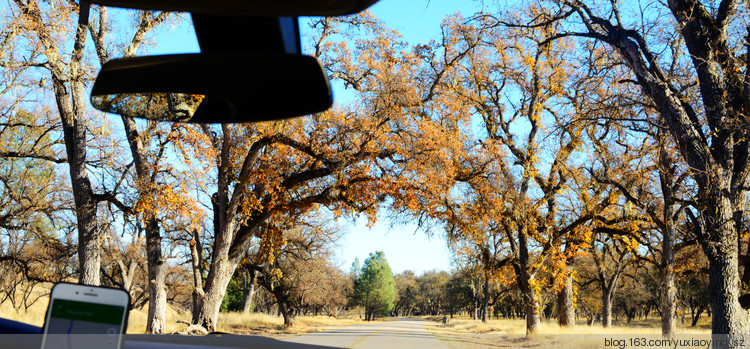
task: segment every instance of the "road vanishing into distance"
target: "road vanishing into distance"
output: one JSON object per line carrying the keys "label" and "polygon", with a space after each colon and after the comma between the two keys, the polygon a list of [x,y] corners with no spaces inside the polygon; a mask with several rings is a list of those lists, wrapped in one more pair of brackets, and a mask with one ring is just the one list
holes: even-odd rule
{"label": "road vanishing into distance", "polygon": [[390,349],[411,349],[415,348],[446,349],[448,348],[424,328],[424,320],[408,319],[388,322],[377,322],[369,324],[349,326],[337,329],[307,334],[285,339],[284,342],[315,346],[336,348],[379,349],[383,348]]}

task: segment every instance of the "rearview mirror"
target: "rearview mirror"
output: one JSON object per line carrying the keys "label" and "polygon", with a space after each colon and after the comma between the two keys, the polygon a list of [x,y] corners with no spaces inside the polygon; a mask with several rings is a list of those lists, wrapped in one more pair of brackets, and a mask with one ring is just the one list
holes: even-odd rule
{"label": "rearview mirror", "polygon": [[203,53],[125,58],[110,61],[103,66],[92,89],[91,102],[98,110],[129,116],[156,120],[204,123],[225,123],[275,120],[320,112],[329,108],[333,102],[330,84],[320,63],[313,57],[298,55],[272,54]]}
{"label": "rearview mirror", "polygon": [[214,0],[210,1],[200,0],[91,0],[90,2],[98,5],[151,10],[177,11],[219,15],[234,15],[245,16],[249,15],[264,16],[336,16],[352,14],[362,11],[378,1],[376,0],[246,0],[241,1],[235,0]]}

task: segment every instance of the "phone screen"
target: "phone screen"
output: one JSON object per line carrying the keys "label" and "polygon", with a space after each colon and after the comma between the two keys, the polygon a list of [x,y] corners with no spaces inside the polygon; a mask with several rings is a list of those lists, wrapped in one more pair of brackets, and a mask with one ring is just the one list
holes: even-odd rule
{"label": "phone screen", "polygon": [[50,308],[50,315],[46,327],[47,336],[43,349],[103,348],[112,349],[118,348],[122,330],[125,307],[116,305],[91,303],[64,299],[53,299]]}

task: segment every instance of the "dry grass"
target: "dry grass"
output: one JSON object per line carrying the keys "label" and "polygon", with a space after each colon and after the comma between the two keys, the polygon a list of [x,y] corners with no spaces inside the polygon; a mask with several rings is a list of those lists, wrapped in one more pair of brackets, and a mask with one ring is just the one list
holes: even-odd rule
{"label": "dry grass", "polygon": [[[0,306],[0,317],[25,323],[41,327],[44,323],[44,319],[49,301],[49,296],[42,296],[37,302],[27,309],[22,308],[18,309],[14,308],[9,301],[3,302]],[[140,333],[145,333],[147,313],[147,305],[142,308],[131,310],[129,314],[127,333],[139,334]],[[184,329],[185,325],[176,323],[177,320],[190,320],[190,312],[180,311],[167,305],[167,315],[166,328],[167,332],[172,332]],[[41,290],[34,292],[45,292]]]}
{"label": "dry grass", "polygon": [[27,310],[22,307],[18,309],[13,308],[9,301],[0,304],[0,317],[3,318],[31,324],[37,326],[42,326],[44,322],[44,316],[46,312],[48,302],[48,297],[41,299]]}
{"label": "dry grass", "polygon": [[[242,314],[238,312],[230,312],[226,313],[220,313],[217,322],[217,331],[238,334],[267,335],[277,337],[281,336],[308,333],[338,327],[364,323],[360,320],[348,319],[340,319],[324,316],[299,316],[295,318],[295,324],[288,327],[284,325],[283,317],[262,313]],[[191,313],[173,308],[168,305],[166,317],[166,331],[170,333],[183,330],[187,325],[177,323],[178,320],[191,321]],[[140,309],[130,311],[129,325],[127,333],[137,334],[145,332],[148,305]]]}
{"label": "dry grass", "polygon": [[[188,311],[173,307],[168,304],[166,308],[166,314],[165,329],[166,333],[170,333],[183,330],[185,329],[186,325],[177,323],[178,320],[187,321],[191,321],[191,313]],[[126,333],[133,334],[143,334],[146,330],[146,322],[148,314],[148,302],[142,308],[130,310],[129,314],[128,325]]]}
{"label": "dry grass", "polygon": [[[617,322],[610,328],[606,329],[599,325],[590,326],[580,323],[571,328],[563,328],[557,325],[555,321],[543,321],[540,327],[539,334],[532,337],[526,337],[525,320],[521,319],[502,319],[490,320],[484,323],[466,318],[459,318],[449,319],[448,325],[442,325],[442,317],[427,317],[428,323],[428,330],[439,338],[451,348],[500,348],[504,347],[513,348],[519,347],[532,348],[540,347],[569,348],[603,348],[607,338],[615,338],[628,341],[635,338],[660,339],[661,335],[660,319],[656,318],[634,321],[630,324]],[[688,339],[693,338],[708,338],[710,334],[710,319],[702,319],[698,327],[677,327],[678,338]]]}
{"label": "dry grass", "polygon": [[[552,335],[563,334],[585,334],[590,335],[613,334],[661,334],[661,326],[659,317],[641,320],[635,320],[629,324],[622,322],[615,322],[611,328],[605,329],[599,324],[589,326],[579,321],[576,327],[566,328],[558,326],[556,321],[543,321],[540,325],[540,334],[548,334]],[[525,319],[499,319],[489,320],[485,323],[465,317],[459,318],[449,319],[448,324],[444,327],[459,332],[504,334],[513,335],[525,335],[526,331]],[[710,333],[710,320],[704,317],[695,328],[689,327],[678,327],[677,334],[705,334]],[[428,317],[426,319],[441,323],[443,317]]]}
{"label": "dry grass", "polygon": [[[247,314],[242,314],[235,312],[220,313],[216,330],[230,333],[264,335],[276,337],[282,337],[297,334],[307,333],[339,327],[363,323],[357,316],[344,314],[338,319],[325,316],[298,316],[294,325],[290,327],[284,327],[283,317],[261,313]],[[50,287],[40,286],[34,290],[34,297],[41,296],[38,301],[27,309],[21,308],[16,310],[8,300],[0,305],[0,317],[39,326],[43,325],[49,299],[48,295]],[[176,321],[191,321],[191,312],[167,305],[165,329],[167,333],[184,330],[187,326]],[[129,314],[127,333],[136,334],[145,333],[148,310],[148,303],[141,308],[131,310]]]}
{"label": "dry grass", "polygon": [[295,322],[293,326],[284,327],[283,317],[261,313],[247,314],[241,314],[236,312],[220,313],[217,327],[219,331],[238,334],[243,334],[262,335],[274,337],[283,337],[294,335],[314,332],[346,326],[364,323],[362,320],[346,318],[334,318],[326,316],[299,316],[295,318]]}

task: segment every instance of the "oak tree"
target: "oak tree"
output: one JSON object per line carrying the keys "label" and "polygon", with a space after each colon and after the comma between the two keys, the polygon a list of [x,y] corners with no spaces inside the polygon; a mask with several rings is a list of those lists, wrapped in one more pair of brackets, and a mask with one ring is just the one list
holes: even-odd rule
{"label": "oak tree", "polygon": [[[617,1],[606,4],[581,1],[545,2],[537,11],[538,17],[527,16],[513,21],[512,26],[537,27],[556,27],[559,31],[548,36],[548,43],[560,38],[575,37],[599,43],[612,49],[630,72],[632,78],[624,82],[641,89],[664,120],[683,160],[688,164],[691,176],[698,188],[695,200],[698,212],[695,223],[703,250],[708,258],[712,315],[712,332],[716,334],[745,334],[748,329],[748,313],[740,304],[743,280],[740,273],[739,246],[740,223],[747,206],[747,189],[750,178],[748,128],[746,105],[748,100],[746,78],[746,34],[747,10],[736,0],[705,2],[690,0],[672,0],[665,3],[654,3],[645,8],[627,8]],[[689,75],[675,75],[671,69],[673,58],[691,64]],[[665,31],[652,31],[655,27],[672,28]],[[677,48],[662,56],[657,52],[669,52],[669,46]]]}

